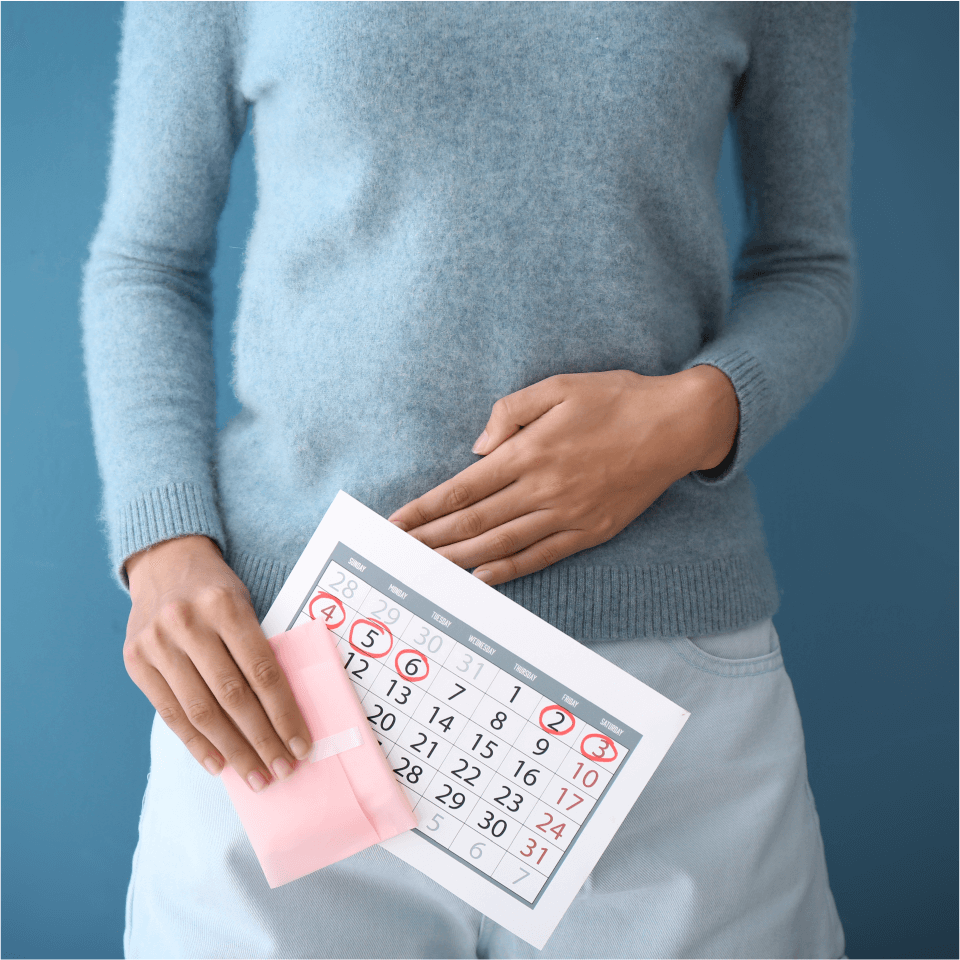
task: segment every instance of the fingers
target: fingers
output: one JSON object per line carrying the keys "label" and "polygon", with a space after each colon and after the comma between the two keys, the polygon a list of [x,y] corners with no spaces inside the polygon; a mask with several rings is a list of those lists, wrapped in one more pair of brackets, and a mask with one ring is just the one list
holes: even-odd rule
{"label": "fingers", "polygon": [[[438,519],[452,514],[498,492],[516,479],[517,468],[504,460],[499,462],[485,461],[474,465],[393,513],[388,519],[405,531],[412,531]],[[489,454],[525,426],[532,423],[563,400],[567,377],[561,375],[549,378],[502,398],[495,403],[485,430],[474,446],[474,453]]]}
{"label": "fingers", "polygon": [[514,481],[517,469],[504,459],[493,459],[476,463],[417,499],[412,501],[387,518],[405,531],[413,530],[442,517],[452,514],[501,490]]}
{"label": "fingers", "polygon": [[491,530],[514,519],[519,515],[526,512],[526,508],[518,502],[522,499],[519,492],[520,483],[514,482],[495,493],[463,509],[439,518],[412,530],[411,535],[426,545],[434,549],[474,539]]}
{"label": "fingers", "polygon": [[515,554],[495,561],[485,563],[473,572],[475,577],[492,586],[503,583],[541,570],[583,549],[590,544],[583,531],[565,530],[550,535]]}
{"label": "fingers", "polygon": [[297,761],[308,754],[311,737],[288,683],[248,603],[238,602],[236,591],[208,587],[200,590],[191,601],[168,603],[145,627],[129,635],[123,651],[129,674],[199,762],[212,773],[219,773],[225,760],[258,792],[275,779],[283,780],[292,775]]}
{"label": "fingers", "polygon": [[531,423],[562,401],[564,396],[564,376],[554,376],[502,398],[494,404],[491,415],[484,430],[472,448],[475,454],[487,455],[522,427]]}
{"label": "fingers", "polygon": [[[154,707],[163,721],[185,745],[193,757],[213,775],[218,775],[228,761],[255,792],[260,792],[270,782],[270,775],[241,735],[223,714],[210,690],[191,666],[186,667],[182,664],[175,677],[169,673],[176,688],[175,692],[157,669],[145,663],[139,670],[131,669],[131,676]],[[201,732],[198,726],[203,728],[209,736]],[[215,746],[212,740],[217,740],[219,747]]]}
{"label": "fingers", "polygon": [[491,561],[498,560],[515,555],[556,531],[557,525],[554,511],[544,509],[531,512],[498,526],[475,538],[437,548],[438,553],[464,568],[480,567]]}
{"label": "fingers", "polygon": [[232,657],[218,657],[219,647],[212,645],[213,657],[207,662],[200,653],[195,661],[201,673],[208,681],[215,676],[219,684],[218,699],[271,768],[280,760],[294,761],[305,757],[310,747],[311,736],[294,698],[290,685],[252,611],[226,607],[218,619],[220,638]]}

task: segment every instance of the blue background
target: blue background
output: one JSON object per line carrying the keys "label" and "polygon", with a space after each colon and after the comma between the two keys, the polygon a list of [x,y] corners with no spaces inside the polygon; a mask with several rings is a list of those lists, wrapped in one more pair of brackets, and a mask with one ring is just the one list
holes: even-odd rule
{"label": "blue background", "polygon": [[[833,887],[853,957],[957,957],[957,686],[956,554],[957,374],[957,4],[859,4],[854,53],[854,225],[860,258],[861,304],[857,335],[832,382],[751,464],[783,596],[777,623],[805,722],[812,786],[818,802]],[[97,519],[99,488],[83,380],[77,308],[81,270],[104,196],[121,5],[117,3],[7,3],[2,6],[3,207],[2,388],[4,655],[3,686],[3,955],[7,957],[120,957],[124,900],[146,772],[152,709],[125,674],[121,653],[129,602],[110,577]],[[232,194],[221,224],[217,284],[217,350],[222,422],[237,410],[229,385],[229,330],[255,191],[249,136],[235,162]],[[732,243],[740,230],[736,183],[727,149],[720,184]]]}

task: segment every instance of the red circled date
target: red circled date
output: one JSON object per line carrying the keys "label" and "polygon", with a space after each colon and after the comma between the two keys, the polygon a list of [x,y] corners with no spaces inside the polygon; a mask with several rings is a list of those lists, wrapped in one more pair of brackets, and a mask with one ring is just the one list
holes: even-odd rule
{"label": "red circled date", "polygon": [[[319,619],[314,612],[315,605],[320,601],[325,602],[319,611],[323,616],[322,622],[330,629],[336,629],[344,623],[346,618],[346,612],[343,604],[340,599],[326,592],[321,592],[311,600],[307,611],[310,618],[315,620]],[[335,615],[334,610],[339,612],[340,618],[335,622],[330,622]]]}
{"label": "red circled date", "polygon": [[[399,651],[395,658],[395,667],[398,674],[411,682],[421,682],[428,676],[430,667],[429,662],[424,654],[411,648],[406,648]],[[402,664],[400,658],[407,655]],[[422,664],[422,671],[418,665]]]}
{"label": "red circled date", "polygon": [[[392,648],[394,641],[392,633],[387,626],[380,621],[373,618],[361,618],[354,621],[350,629],[349,645],[358,652],[375,659],[379,659],[387,656]],[[387,647],[377,653],[377,648],[385,638]],[[359,645],[354,639],[359,629],[360,634],[357,638]],[[375,631],[380,636],[374,636]],[[369,627],[374,629],[364,629]]]}
{"label": "red circled date", "polygon": [[[573,730],[576,724],[576,720],[572,714],[567,710],[559,705],[553,704],[543,708],[539,716],[539,725],[546,732],[552,735],[563,735]],[[559,712],[559,716],[551,722],[545,722],[545,714]],[[565,719],[569,721],[568,725],[562,726]]]}
{"label": "red circled date", "polygon": [[[580,753],[592,761],[603,763],[610,762],[616,759],[618,755],[617,747],[610,738],[605,735],[598,733],[592,733],[583,738],[580,745]],[[588,741],[597,739],[601,742],[597,745],[600,749],[599,753],[588,752],[587,745]]]}

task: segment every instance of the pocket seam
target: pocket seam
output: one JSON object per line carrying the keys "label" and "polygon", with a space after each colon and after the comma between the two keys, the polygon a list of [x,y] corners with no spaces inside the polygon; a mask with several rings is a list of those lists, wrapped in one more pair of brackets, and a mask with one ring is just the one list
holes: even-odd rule
{"label": "pocket seam", "polygon": [[783,667],[783,657],[780,648],[755,658],[728,660],[711,655],[702,650],[687,637],[667,637],[666,639],[680,658],[685,662],[702,672],[729,679],[742,679],[773,672]]}

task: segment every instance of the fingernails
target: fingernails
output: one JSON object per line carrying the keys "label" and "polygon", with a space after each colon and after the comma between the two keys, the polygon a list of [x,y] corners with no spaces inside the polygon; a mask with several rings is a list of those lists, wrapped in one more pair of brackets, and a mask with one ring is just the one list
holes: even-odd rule
{"label": "fingernails", "polygon": [[473,575],[478,579],[488,584],[493,579],[494,575],[492,571],[488,569],[483,569],[479,570],[475,570]]}
{"label": "fingernails", "polygon": [[476,454],[482,453],[489,438],[485,429],[472,447],[472,452]]}
{"label": "fingernails", "polygon": [[291,739],[288,744],[291,753],[299,760],[305,758],[309,751],[309,746],[303,738],[298,736]]}
{"label": "fingernails", "polygon": [[401,521],[397,520],[391,520],[390,522],[397,526],[401,531],[407,532],[409,528],[406,524]]}
{"label": "fingernails", "polygon": [[257,771],[252,771],[247,777],[247,781],[253,791],[257,794],[267,787],[267,780],[262,774]]}
{"label": "fingernails", "polygon": [[289,778],[293,774],[294,769],[288,761],[283,758],[278,758],[272,765],[271,769],[278,781],[283,781]]}
{"label": "fingernails", "polygon": [[212,756],[208,756],[203,762],[204,766],[211,775],[218,776],[221,772],[223,767],[222,763]]}

